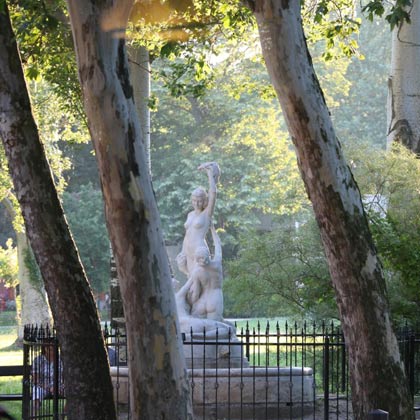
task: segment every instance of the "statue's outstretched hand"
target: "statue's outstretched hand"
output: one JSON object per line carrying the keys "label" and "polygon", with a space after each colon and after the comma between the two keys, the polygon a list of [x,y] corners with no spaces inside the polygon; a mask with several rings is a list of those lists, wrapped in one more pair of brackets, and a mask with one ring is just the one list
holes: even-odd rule
{"label": "statue's outstretched hand", "polygon": [[218,182],[220,175],[220,169],[219,165],[215,162],[207,162],[198,166],[198,170],[200,171],[205,170],[212,175],[216,183],[217,182]]}

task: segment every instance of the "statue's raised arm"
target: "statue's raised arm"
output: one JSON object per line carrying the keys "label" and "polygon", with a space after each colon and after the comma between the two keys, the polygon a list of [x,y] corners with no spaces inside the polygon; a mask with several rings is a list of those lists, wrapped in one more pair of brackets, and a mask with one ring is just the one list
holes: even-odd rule
{"label": "statue's raised arm", "polygon": [[211,219],[214,212],[216,200],[217,190],[217,185],[220,175],[220,168],[216,162],[208,162],[201,164],[198,168],[198,170],[207,172],[209,184],[208,195],[208,202],[205,210],[208,214]]}
{"label": "statue's raised arm", "polygon": [[191,196],[191,201],[193,209],[188,215],[184,225],[185,229],[185,234],[181,253],[177,256],[178,268],[189,277],[194,267],[194,258],[196,250],[203,247],[209,249],[205,238],[212,222],[212,218],[215,208],[217,189],[217,184],[220,174],[220,168],[216,162],[207,162],[199,166],[198,170],[207,172],[209,187],[208,195],[203,188],[198,188],[194,190]]}

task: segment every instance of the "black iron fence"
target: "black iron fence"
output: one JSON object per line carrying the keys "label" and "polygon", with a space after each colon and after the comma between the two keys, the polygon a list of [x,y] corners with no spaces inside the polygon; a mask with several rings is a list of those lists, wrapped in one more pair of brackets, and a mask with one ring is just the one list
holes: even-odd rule
{"label": "black iron fence", "polygon": [[[184,350],[190,377],[194,410],[196,419],[277,419],[281,418],[322,419],[352,419],[351,398],[347,352],[341,329],[333,323],[314,323],[292,324],[239,322],[228,334],[217,331],[205,331],[201,334],[191,333],[183,335]],[[55,419],[65,412],[65,387],[62,379],[59,349],[52,330],[32,327],[25,330],[24,354],[23,419]],[[120,419],[129,419],[129,388],[126,338],[123,330],[106,328],[104,334],[108,349],[114,388],[114,395]],[[407,326],[398,331],[401,354],[406,368],[411,392],[418,399],[420,392],[420,335]],[[43,369],[49,381],[48,391],[39,391],[40,384],[37,371]],[[34,361],[47,357],[53,344],[55,361],[49,364]],[[38,396],[42,396],[40,405],[37,401]]]}
{"label": "black iron fence", "polygon": [[65,391],[62,365],[59,346],[55,331],[48,327],[29,326],[25,326],[24,331],[24,342],[23,351],[24,355],[23,372],[23,384],[22,395],[23,399],[22,410],[22,417],[24,420],[35,419],[52,419],[56,420],[64,418],[65,410]]}

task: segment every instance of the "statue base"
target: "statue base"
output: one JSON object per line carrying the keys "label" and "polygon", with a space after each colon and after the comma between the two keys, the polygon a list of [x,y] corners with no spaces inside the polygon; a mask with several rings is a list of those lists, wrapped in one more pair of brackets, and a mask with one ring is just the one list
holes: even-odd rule
{"label": "statue base", "polygon": [[233,368],[248,367],[249,363],[243,352],[243,343],[235,336],[228,341],[226,340],[220,340],[208,339],[200,341],[196,340],[189,341],[185,341],[183,346],[186,363],[188,369],[199,369],[203,368],[208,369]]}
{"label": "statue base", "polygon": [[218,419],[229,418],[233,420],[247,420],[263,418],[269,420],[300,418],[313,413],[314,383],[313,372],[311,368],[283,367],[251,367],[247,368],[219,369],[199,369],[189,370],[190,380],[192,384],[192,395],[195,419]]}
{"label": "statue base", "polygon": [[[215,369],[194,367],[194,369],[187,369],[190,380],[194,413],[196,420],[229,418],[233,420],[240,420],[263,419],[272,420],[298,418],[314,418],[314,396],[315,390],[313,372],[311,368],[303,367],[259,367],[219,368]],[[128,367],[117,368],[111,367],[111,375],[114,387],[114,395],[118,404],[128,404],[129,396],[128,387]]]}

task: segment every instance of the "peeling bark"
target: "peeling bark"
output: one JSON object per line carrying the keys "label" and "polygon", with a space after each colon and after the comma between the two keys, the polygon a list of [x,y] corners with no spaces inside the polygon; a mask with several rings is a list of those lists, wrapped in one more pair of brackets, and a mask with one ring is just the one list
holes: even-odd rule
{"label": "peeling bark", "polygon": [[135,419],[191,419],[192,413],[189,385],[179,329],[168,261],[163,242],[158,212],[152,188],[145,150],[142,140],[142,130],[136,112],[131,85],[128,76],[128,61],[126,56],[124,32],[133,1],[118,0],[98,2],[82,0],[73,0],[68,3],[88,124],[96,153],[104,198],[106,219],[116,263],[123,302],[126,324],[129,358],[131,416]]}
{"label": "peeling bark", "polygon": [[[30,277],[30,273],[25,260],[29,253],[31,252],[29,243],[25,232],[15,231],[16,237],[17,256],[18,264],[18,278],[20,290],[21,304],[20,313],[17,313],[18,321],[18,341],[22,342],[23,336],[24,325],[28,324],[51,325],[52,320],[45,289],[42,283],[38,284],[34,284]],[[12,221],[15,217],[16,213],[10,200],[6,197],[3,202]]]}
{"label": "peeling bark", "polygon": [[116,420],[108,361],[93,295],[82,266],[60,204],[51,173],[33,118],[18,51],[10,22],[6,5],[0,12],[0,135],[2,139],[15,191],[24,219],[26,231],[44,280],[49,299],[62,352],[66,390],[68,418],[71,420],[90,419]]}
{"label": "peeling bark", "polygon": [[342,154],[321,89],[314,71],[304,36],[300,12],[300,2],[280,0],[257,0],[251,5],[257,19],[264,58],[286,120],[290,134],[296,148],[299,168],[319,226],[328,262],[349,354],[354,413],[356,419],[365,419],[370,410],[378,408],[389,411],[391,418],[414,419],[413,407],[399,354],[397,342],[391,325],[382,268],[376,252],[363,209],[360,193]]}
{"label": "peeling bark", "polygon": [[23,334],[24,326],[28,324],[47,325],[52,325],[52,319],[45,289],[42,281],[38,284],[34,284],[34,280],[31,277],[26,262],[28,255],[31,251],[26,234],[22,232],[16,232],[17,242],[18,264],[19,270],[18,275],[19,279],[21,302],[20,320],[18,330],[18,340],[23,340]]}
{"label": "peeling bark", "polygon": [[140,122],[140,126],[142,131],[142,137],[144,146],[146,153],[146,161],[151,172],[150,145],[150,115],[149,102],[151,91],[151,72],[149,54],[146,48],[141,46],[136,47],[130,47],[128,51],[129,55],[130,69],[130,74],[133,86],[134,98],[136,107]]}
{"label": "peeling bark", "polygon": [[414,1],[411,6],[405,6],[410,15],[411,23],[403,22],[393,30],[392,37],[392,53],[390,75],[388,85],[388,93],[387,114],[388,126],[387,143],[389,148],[393,142],[399,142],[415,153],[420,155],[420,1]]}

